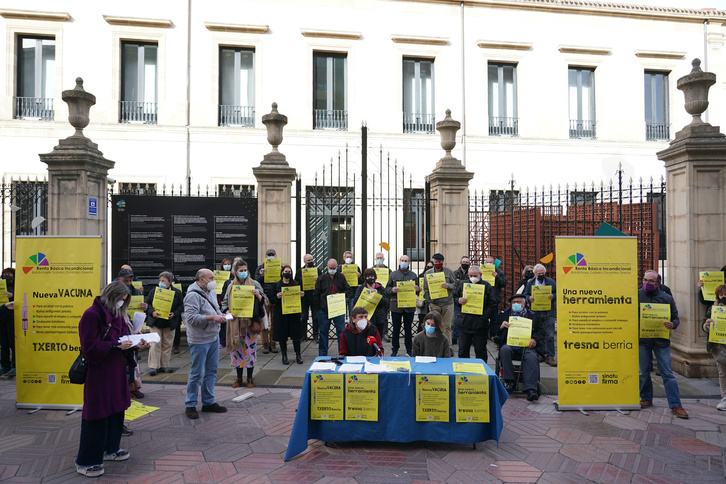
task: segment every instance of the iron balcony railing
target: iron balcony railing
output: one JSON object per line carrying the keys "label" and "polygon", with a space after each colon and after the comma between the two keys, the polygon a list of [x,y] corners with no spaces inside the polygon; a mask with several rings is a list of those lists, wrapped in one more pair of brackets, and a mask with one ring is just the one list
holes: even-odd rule
{"label": "iron balcony railing", "polygon": [[435,114],[409,113],[403,113],[403,133],[426,133],[431,134],[435,133]]}
{"label": "iron balcony railing", "polygon": [[646,141],[668,141],[670,138],[670,130],[669,125],[662,124],[656,123],[646,123]]}
{"label": "iron balcony railing", "polygon": [[518,118],[514,117],[489,117],[489,136],[518,136]]}
{"label": "iron balcony railing", "polygon": [[255,121],[255,106],[219,105],[219,126],[236,126],[253,128]]}
{"label": "iron balcony railing", "polygon": [[157,103],[153,102],[124,101],[120,101],[121,114],[120,119],[120,123],[123,123],[157,124]]}
{"label": "iron balcony railing", "polygon": [[34,119],[46,121],[53,121],[54,117],[53,98],[18,97],[16,99],[16,119]]}
{"label": "iron balcony railing", "polygon": [[570,120],[569,131],[569,135],[570,139],[596,139],[596,121],[592,120]]}
{"label": "iron balcony railing", "polygon": [[338,110],[314,109],[314,129],[325,130],[332,130],[347,131],[348,125],[348,114],[346,110]]}

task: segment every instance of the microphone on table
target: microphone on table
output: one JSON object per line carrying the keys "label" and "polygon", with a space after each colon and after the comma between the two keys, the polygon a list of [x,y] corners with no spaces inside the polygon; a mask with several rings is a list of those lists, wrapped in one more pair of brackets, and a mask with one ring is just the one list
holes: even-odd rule
{"label": "microphone on table", "polygon": [[383,353],[380,347],[378,345],[375,336],[370,335],[372,336],[368,336],[366,342],[367,340],[368,345],[374,347],[376,350],[376,356],[381,356]]}

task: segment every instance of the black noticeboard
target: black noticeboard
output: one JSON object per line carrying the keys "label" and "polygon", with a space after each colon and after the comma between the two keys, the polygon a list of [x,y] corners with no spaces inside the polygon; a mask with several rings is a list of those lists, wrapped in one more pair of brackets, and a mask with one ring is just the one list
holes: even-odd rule
{"label": "black noticeboard", "polygon": [[218,269],[221,259],[240,256],[248,263],[251,273],[255,269],[257,262],[258,211],[256,198],[147,196],[139,195],[112,195],[111,279],[114,279],[122,264],[128,264],[133,268],[135,276],[143,282],[145,290],[157,284],[159,272],[170,269],[185,292],[199,268]]}

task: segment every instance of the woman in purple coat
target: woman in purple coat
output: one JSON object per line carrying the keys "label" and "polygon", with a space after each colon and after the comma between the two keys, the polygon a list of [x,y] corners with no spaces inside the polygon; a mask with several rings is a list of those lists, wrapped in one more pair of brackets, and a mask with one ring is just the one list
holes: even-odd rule
{"label": "woman in purple coat", "polygon": [[87,376],[84,388],[84,400],[79,450],[76,462],[76,471],[91,478],[104,474],[103,460],[127,460],[131,454],[120,448],[120,442],[125,410],[130,406],[130,397],[128,389],[126,366],[135,367],[130,341],[118,342],[120,337],[130,334],[127,322],[127,308],[130,300],[128,287],[119,282],[112,282],[103,289],[100,295],[94,299],[92,306],[85,311],[79,323],[79,333],[82,352],[86,357],[88,364]]}

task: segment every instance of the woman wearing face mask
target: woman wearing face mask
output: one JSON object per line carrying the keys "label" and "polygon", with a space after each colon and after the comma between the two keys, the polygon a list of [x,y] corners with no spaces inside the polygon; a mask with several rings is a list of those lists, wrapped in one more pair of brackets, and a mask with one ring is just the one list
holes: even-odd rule
{"label": "woman wearing face mask", "polygon": [[382,296],[374,312],[370,317],[371,322],[375,325],[379,332],[379,334],[383,334],[385,332],[387,321],[386,315],[388,306],[388,300],[386,296],[385,289],[380,283],[376,282],[377,275],[374,269],[370,268],[364,270],[363,277],[365,282],[358,287],[353,298],[355,304],[359,299],[364,289],[367,289],[375,291]]}
{"label": "woman wearing face mask", "polygon": [[[424,323],[426,315],[429,313],[429,307],[422,294],[418,294],[417,297],[417,301],[418,323],[417,333],[423,331],[424,331]],[[420,283],[423,279],[426,272],[434,267],[432,262],[428,261],[424,269],[418,276],[419,285],[422,286]]]}
{"label": "woman wearing face mask", "polygon": [[[223,292],[226,288],[229,282],[233,279],[234,275],[231,271],[232,265],[232,259],[224,257],[220,264],[220,270],[225,271],[230,271],[229,278],[225,282],[223,287],[223,291],[217,294],[217,298],[218,306],[221,307],[222,303]],[[226,347],[226,322],[220,324],[219,336],[220,340],[220,349]]]}
{"label": "woman wearing face mask", "polygon": [[173,275],[169,272],[164,271],[158,277],[158,287],[174,291],[174,295],[171,310],[168,315],[162,315],[153,308],[154,290],[149,291],[146,300],[148,307],[146,313],[146,323],[150,330],[158,334],[160,339],[160,343],[151,343],[148,357],[149,375],[154,376],[160,371],[171,374],[174,370],[169,366],[175,333],[178,329],[181,321],[181,316],[184,310],[182,292],[172,286]]}
{"label": "woman wearing face mask", "polygon": [[[258,334],[252,331],[253,318],[233,318],[227,322],[226,347],[230,354],[232,366],[236,369],[236,380],[231,387],[238,388],[244,384],[244,369],[247,368],[246,385],[248,389],[254,387],[253,373],[257,358],[257,350]],[[224,294],[221,311],[226,314],[230,314],[230,293],[233,286],[238,285],[246,285],[255,286],[251,293],[256,297],[254,314],[262,314],[264,304],[266,297],[261,285],[249,273],[247,262],[241,259],[235,259],[233,266],[234,277],[223,293]]]}
{"label": "woman wearing face mask", "polygon": [[[383,350],[382,341],[378,329],[367,320],[368,315],[367,310],[361,307],[354,307],[351,313],[351,321],[346,325],[341,337],[339,347],[339,356],[364,356],[368,357],[377,356],[383,356]],[[368,338],[371,337],[374,344],[369,344]]]}
{"label": "woman wearing face mask", "polygon": [[6,281],[6,285],[7,289],[4,295],[10,301],[0,305],[0,375],[4,375],[11,377],[15,377],[15,347],[14,324],[14,281],[15,269],[10,267],[4,269],[2,273],[2,279]]}
{"label": "woman wearing face mask", "polygon": [[303,363],[301,356],[300,342],[302,335],[302,325],[300,319],[300,313],[283,314],[282,305],[282,288],[287,287],[296,287],[301,297],[305,294],[300,288],[299,283],[294,279],[291,266],[284,264],[281,269],[281,280],[276,283],[270,302],[274,305],[274,321],[272,339],[280,344],[280,352],[283,366],[290,364],[287,353],[287,348],[286,344],[289,337],[292,341],[298,365]]}
{"label": "woman wearing face mask", "polygon": [[[708,342],[707,347],[708,352],[713,356],[716,361],[719,378],[719,382],[722,399],[716,408],[721,411],[726,411],[726,345]],[[726,285],[719,285],[715,291],[716,299],[712,306],[709,307],[706,314],[706,320],[703,325],[704,331],[709,332],[713,329],[714,320],[712,319],[713,307],[719,307],[726,306]]]}
{"label": "woman wearing face mask", "polygon": [[421,356],[427,356],[439,358],[450,358],[453,354],[448,338],[444,333],[441,317],[437,312],[430,312],[424,316],[424,331],[418,333],[413,340],[413,344],[412,357]]}
{"label": "woman wearing face mask", "polygon": [[534,268],[530,265],[526,265],[522,271],[522,278],[517,285],[517,293],[523,293],[525,288],[527,284],[534,276]]}

